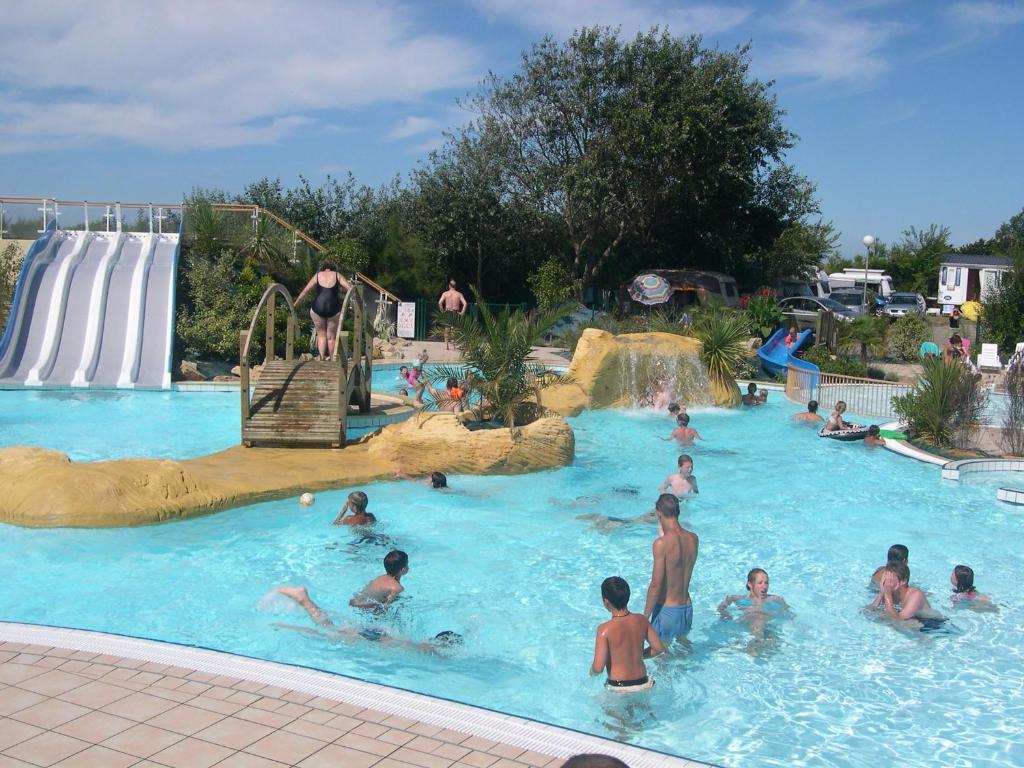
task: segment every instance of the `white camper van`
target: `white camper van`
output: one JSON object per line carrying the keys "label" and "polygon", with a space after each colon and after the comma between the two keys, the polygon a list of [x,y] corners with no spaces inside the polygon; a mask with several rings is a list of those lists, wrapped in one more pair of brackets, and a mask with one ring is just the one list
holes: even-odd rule
{"label": "white camper van", "polygon": [[895,291],[891,276],[884,274],[884,270],[876,270],[856,268],[846,268],[842,272],[832,273],[827,277],[831,291],[844,288],[850,289],[863,290],[866,281],[867,288],[873,291],[881,298],[887,300]]}
{"label": "white camper van", "polygon": [[779,279],[774,286],[777,292],[778,298],[783,298],[803,296],[808,296],[816,298],[825,298],[831,293],[828,276],[824,271],[819,269],[814,272],[813,276],[809,278],[793,277],[784,277]]}
{"label": "white camper van", "polygon": [[941,260],[937,299],[945,315],[951,313],[954,306],[959,306],[968,301],[985,301],[996,287],[1000,285],[1004,274],[1011,268],[1010,258],[999,256],[956,254],[946,254]]}

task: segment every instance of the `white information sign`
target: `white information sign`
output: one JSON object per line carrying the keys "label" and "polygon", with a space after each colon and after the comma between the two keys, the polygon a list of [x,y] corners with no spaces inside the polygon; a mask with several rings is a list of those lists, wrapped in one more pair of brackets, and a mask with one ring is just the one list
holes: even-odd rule
{"label": "white information sign", "polygon": [[397,310],[397,336],[410,339],[415,337],[415,312],[416,306],[415,302],[399,302]]}

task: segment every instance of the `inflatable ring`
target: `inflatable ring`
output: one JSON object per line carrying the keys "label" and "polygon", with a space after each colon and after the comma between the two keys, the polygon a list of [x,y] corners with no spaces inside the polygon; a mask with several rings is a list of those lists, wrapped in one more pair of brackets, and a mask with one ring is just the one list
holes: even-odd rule
{"label": "inflatable ring", "polygon": [[843,441],[863,440],[868,434],[869,427],[864,425],[852,424],[841,430],[826,431],[823,426],[818,432],[818,436]]}

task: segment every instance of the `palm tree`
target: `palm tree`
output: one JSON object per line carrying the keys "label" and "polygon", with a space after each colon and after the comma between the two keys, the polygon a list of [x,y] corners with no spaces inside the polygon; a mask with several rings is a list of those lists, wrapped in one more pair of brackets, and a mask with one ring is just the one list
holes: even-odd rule
{"label": "palm tree", "polygon": [[859,346],[861,363],[866,367],[869,359],[869,352],[873,355],[883,353],[886,349],[886,338],[888,326],[883,318],[866,314],[859,316],[848,324],[844,324],[840,329],[841,337],[839,343],[842,347],[856,350]]}
{"label": "palm tree", "polygon": [[749,330],[745,317],[740,313],[719,307],[712,307],[699,316],[693,326],[694,335],[702,344],[701,357],[707,369],[715,399],[720,404],[739,404],[740,394],[734,378],[735,369],[749,356],[748,338]]}
{"label": "palm tree", "polygon": [[486,413],[508,427],[514,427],[526,403],[538,394],[539,388],[552,383],[564,382],[566,377],[552,374],[542,366],[527,362],[532,346],[568,311],[563,307],[536,315],[506,308],[496,315],[482,302],[476,289],[472,288],[479,312],[479,319],[467,316],[443,319],[452,324],[455,343],[462,353],[465,370],[443,365],[435,369],[441,378],[453,377],[466,380],[468,389],[478,397],[478,415],[482,421]]}

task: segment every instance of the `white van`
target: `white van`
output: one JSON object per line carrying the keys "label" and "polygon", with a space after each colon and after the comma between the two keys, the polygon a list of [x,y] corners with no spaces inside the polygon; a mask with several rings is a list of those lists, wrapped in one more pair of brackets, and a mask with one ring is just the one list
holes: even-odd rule
{"label": "white van", "polygon": [[884,270],[877,270],[854,268],[845,268],[843,272],[833,273],[828,276],[830,290],[834,291],[842,288],[862,290],[866,284],[868,289],[873,291],[881,298],[887,300],[895,291],[891,276],[884,274]]}

